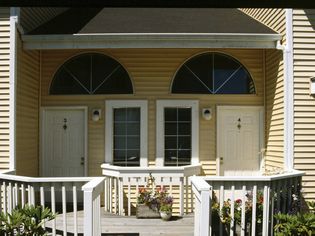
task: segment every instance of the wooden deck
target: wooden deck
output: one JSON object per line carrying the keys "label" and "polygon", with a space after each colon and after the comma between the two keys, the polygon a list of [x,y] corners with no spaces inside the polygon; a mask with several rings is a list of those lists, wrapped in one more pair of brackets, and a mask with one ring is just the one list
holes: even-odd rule
{"label": "wooden deck", "polygon": [[[192,236],[194,228],[194,218],[192,214],[187,215],[182,218],[177,217],[173,217],[170,221],[164,221],[160,219],[138,219],[134,216],[129,217],[127,216],[120,216],[108,213],[105,213],[102,208],[101,226],[102,224],[102,235],[116,235],[122,236],[126,235],[135,236],[158,236]],[[74,230],[74,226],[73,213],[67,213],[67,236],[73,235]],[[56,223],[57,235],[63,235],[63,220],[62,215],[58,215],[56,219]],[[78,223],[78,232],[80,236],[83,232],[83,211],[78,211],[77,215]],[[51,222],[48,222],[46,227],[51,227]]]}

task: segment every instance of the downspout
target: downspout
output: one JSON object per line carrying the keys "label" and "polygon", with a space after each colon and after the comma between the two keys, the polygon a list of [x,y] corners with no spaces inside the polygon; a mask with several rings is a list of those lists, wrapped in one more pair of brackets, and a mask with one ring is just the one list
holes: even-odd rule
{"label": "downspout", "polygon": [[11,7],[10,10],[10,46],[9,77],[10,75],[9,82],[9,139],[9,166],[9,170],[12,171],[16,169],[16,91],[17,69],[17,29],[19,12],[19,8]]}
{"label": "downspout", "polygon": [[290,171],[294,169],[294,101],[293,78],[293,16],[292,18],[293,13],[293,9],[286,9],[286,44],[282,45],[279,41],[276,48],[283,51],[284,67],[284,170]]}

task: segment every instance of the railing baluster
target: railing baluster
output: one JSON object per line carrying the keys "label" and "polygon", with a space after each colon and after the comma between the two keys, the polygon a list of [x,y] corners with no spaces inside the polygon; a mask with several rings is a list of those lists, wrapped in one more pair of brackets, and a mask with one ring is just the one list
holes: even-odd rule
{"label": "railing baluster", "polygon": [[268,186],[264,186],[264,190],[263,205],[263,224],[262,235],[268,235],[268,231],[269,217],[269,195],[270,187]]}
{"label": "railing baluster", "polygon": [[3,182],[3,197],[2,195],[3,201],[3,212],[6,213],[7,213],[7,191],[6,182]]}
{"label": "railing baluster", "polygon": [[245,204],[246,206],[245,202],[246,198],[245,199],[246,195],[246,187],[245,184],[242,188],[242,202],[241,217],[241,236],[245,236],[246,219],[245,218]]}
{"label": "railing baluster", "polygon": [[35,188],[32,184],[31,189],[31,203],[34,207],[35,205]]}
{"label": "railing baluster", "polygon": [[185,191],[185,209],[186,207],[185,211],[187,215],[189,212],[189,198],[188,200],[189,196],[189,189],[188,176],[186,176],[185,178],[184,176],[185,183],[184,181]]}
{"label": "railing baluster", "polygon": [[73,185],[73,217],[74,223],[73,221],[74,225],[74,236],[77,236],[78,235],[77,226],[77,190],[75,185]]}
{"label": "railing baluster", "polygon": [[250,235],[256,235],[256,211],[257,195],[257,185],[255,185],[253,186],[252,201],[252,223],[251,221],[252,227],[252,234]]}
{"label": "railing baluster", "polygon": [[67,213],[66,206],[66,189],[65,185],[62,185],[62,209],[63,225],[63,235],[66,236],[67,236],[67,218],[66,211]]}
{"label": "railing baluster", "polygon": [[104,208],[105,212],[108,211],[109,211],[108,206],[108,198],[109,200],[108,195],[108,191],[109,193],[108,188],[108,177],[106,177],[104,181]]}
{"label": "railing baluster", "polygon": [[183,200],[184,194],[184,178],[182,177],[180,177],[179,192],[179,197],[180,207],[179,212],[180,216],[183,216],[184,212],[184,198]]}
{"label": "railing baluster", "polygon": [[8,212],[11,213],[12,213],[12,184],[13,183],[9,182],[8,187],[8,192],[7,190],[8,194]]}
{"label": "railing baluster", "polygon": [[[51,186],[51,210],[54,215],[56,212],[55,196],[55,187],[53,186]],[[53,219],[52,222],[52,232],[53,236],[56,236],[56,219]]]}
{"label": "railing baluster", "polygon": [[118,178],[118,187],[119,191],[118,189],[119,197],[118,195],[119,199],[119,215],[124,215],[124,209],[123,194],[124,191],[123,186],[123,180],[122,178]]}
{"label": "railing baluster", "polygon": [[15,199],[14,204],[14,209],[17,205],[18,207],[19,194],[17,193],[19,193],[18,189],[19,190],[17,181],[15,184],[14,191],[15,195],[14,193],[15,196],[14,201]]}
{"label": "railing baluster", "polygon": [[131,216],[131,190],[130,177],[126,178],[128,179],[128,191],[127,189],[128,193],[128,216]]}
{"label": "railing baluster", "polygon": [[[221,211],[222,207],[223,209],[224,199],[224,186],[222,185],[220,186],[220,190],[219,205],[219,211]],[[220,221],[220,236],[224,235],[223,234],[223,225],[221,219]]]}
{"label": "railing baluster", "polygon": [[28,194],[28,200],[27,202],[30,206],[31,202],[31,186],[29,183],[27,188]]}
{"label": "railing baluster", "polygon": [[172,177],[169,177],[170,191],[169,189],[170,195],[173,195],[173,186],[172,179],[173,181]]}
{"label": "railing baluster", "polygon": [[114,213],[116,214],[118,213],[117,204],[118,200],[117,202],[118,196],[116,195],[118,195],[117,191],[118,192],[117,188],[118,190],[118,179],[116,178],[114,178]]}
{"label": "railing baluster", "polygon": [[236,186],[232,185],[231,190],[231,207],[230,212],[231,218],[230,231],[230,235],[233,236],[234,234],[235,219],[234,216],[234,207],[235,203],[234,205],[235,197],[235,187]]}
{"label": "railing baluster", "polygon": [[24,207],[25,205],[25,187],[23,183],[21,185],[21,206]]}
{"label": "railing baluster", "polygon": [[113,201],[113,179],[114,178],[110,177],[109,182],[109,191],[110,189],[109,194],[109,212],[112,213],[113,211],[112,203]]}
{"label": "railing baluster", "polygon": [[44,187],[42,186],[40,186],[40,203],[43,208],[45,207],[45,200]]}

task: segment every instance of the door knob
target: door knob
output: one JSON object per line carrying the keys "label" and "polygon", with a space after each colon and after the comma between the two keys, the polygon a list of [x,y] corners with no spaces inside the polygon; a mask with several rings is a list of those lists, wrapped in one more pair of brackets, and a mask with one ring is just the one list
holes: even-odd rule
{"label": "door knob", "polygon": [[85,158],[83,157],[81,157],[81,161],[80,164],[83,165],[84,165],[85,161]]}
{"label": "door knob", "polygon": [[220,157],[220,164],[223,164],[223,157]]}

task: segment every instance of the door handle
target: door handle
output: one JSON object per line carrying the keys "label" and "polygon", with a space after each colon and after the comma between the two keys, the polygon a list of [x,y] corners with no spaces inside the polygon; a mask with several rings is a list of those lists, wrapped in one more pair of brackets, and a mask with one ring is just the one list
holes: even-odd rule
{"label": "door handle", "polygon": [[83,165],[85,164],[85,158],[83,157],[81,157],[81,161],[80,164]]}

